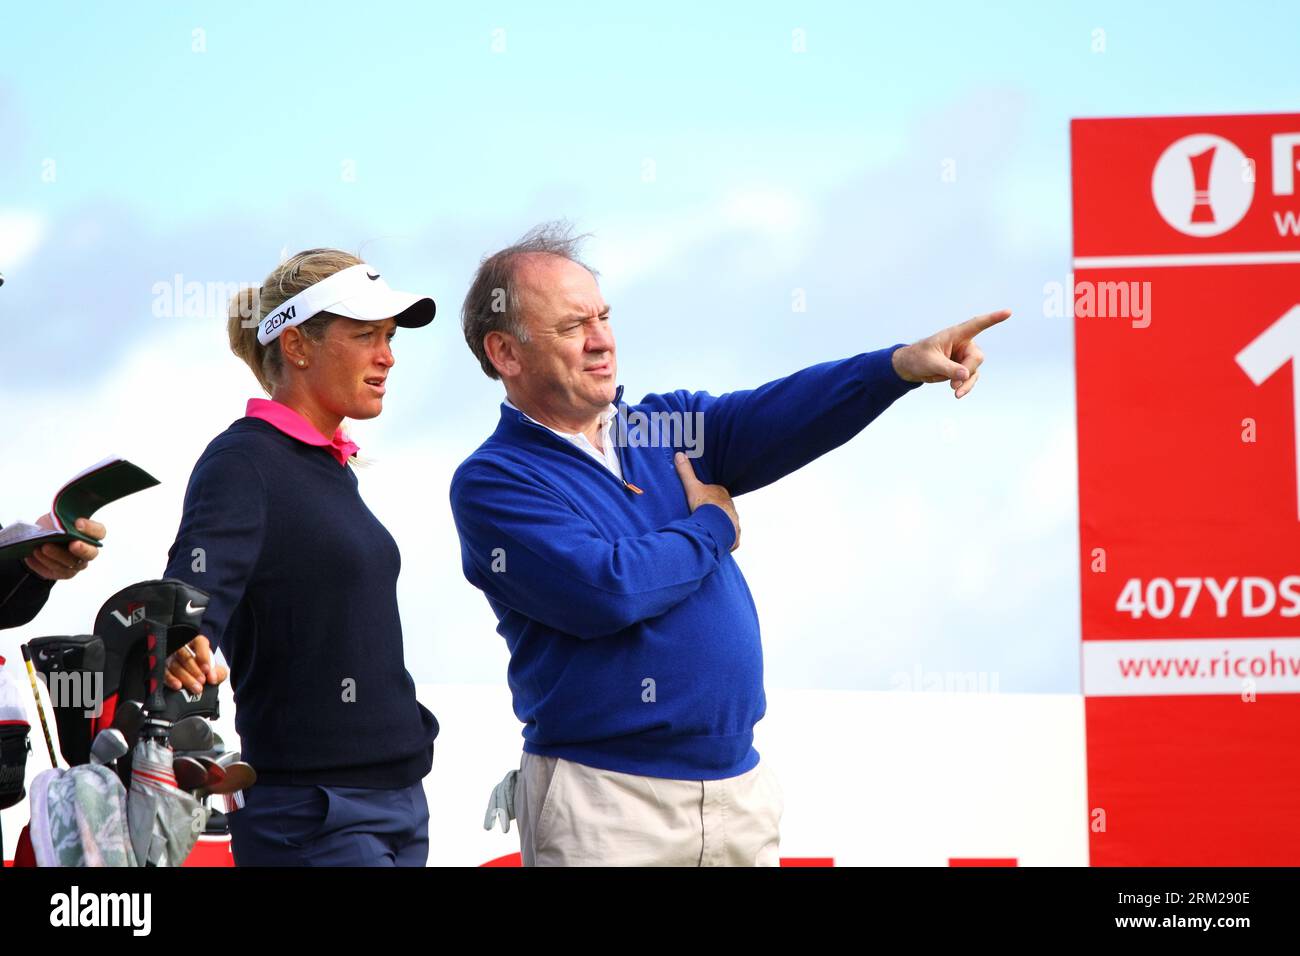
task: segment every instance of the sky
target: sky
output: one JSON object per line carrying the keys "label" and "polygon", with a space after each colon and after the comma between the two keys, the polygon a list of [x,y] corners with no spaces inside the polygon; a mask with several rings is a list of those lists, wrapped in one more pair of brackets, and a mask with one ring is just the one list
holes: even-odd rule
{"label": "sky", "polygon": [[[110,536],[91,571],[57,588],[36,623],[0,636],[0,654],[37,634],[87,632],[102,600],[124,585],[161,574],[179,521],[186,480],[202,449],[260,393],[248,369],[227,351],[221,289],[260,281],[286,254],[321,245],[359,251],[398,287],[435,296],[440,316],[428,329],[401,331],[384,414],[351,428],[370,464],[359,471],[361,494],[398,541],[404,562],[399,587],[408,668],[418,683],[502,683],[508,655],[485,599],[464,580],[446,493],[452,471],[495,426],[502,388],[482,375],[457,328],[460,304],[479,259],[543,221],[564,218],[592,236],[585,249],[612,310],[627,396],[685,388],[722,392],[757,385],[813,363],[912,341],[978,313],[1011,307],[1014,316],[979,339],[988,358],[975,391],[957,403],[944,385],[908,394],[852,442],[772,487],[736,499],[745,537],[737,556],[761,613],[769,688],[905,689],[928,673],[982,675],[1001,692],[1079,692],[1078,523],[1072,328],[1045,306],[1047,285],[1068,281],[1070,264],[1070,118],[1291,111],[1300,99],[1295,63],[1300,7],[1281,3],[868,4],[794,3],[607,5],[376,3],[365,4],[48,3],[11,8],[0,31],[0,306],[7,453],[0,467],[0,523],[35,519],[65,479],[110,453],[132,459],[163,484],[103,509]],[[204,308],[174,307],[197,282]]]}

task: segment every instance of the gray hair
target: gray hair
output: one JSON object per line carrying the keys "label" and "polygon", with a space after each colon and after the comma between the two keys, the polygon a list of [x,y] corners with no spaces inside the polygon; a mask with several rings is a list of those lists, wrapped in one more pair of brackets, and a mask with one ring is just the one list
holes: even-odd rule
{"label": "gray hair", "polygon": [[581,243],[590,234],[572,235],[572,226],[565,220],[542,223],[530,230],[517,242],[484,258],[476,273],[462,308],[462,328],[468,345],[486,374],[496,380],[500,376],[487,354],[484,344],[486,336],[493,331],[510,334],[518,341],[527,343],[528,336],[520,305],[519,284],[516,275],[520,262],[530,256],[541,255],[557,256],[575,263],[597,275],[577,254]]}

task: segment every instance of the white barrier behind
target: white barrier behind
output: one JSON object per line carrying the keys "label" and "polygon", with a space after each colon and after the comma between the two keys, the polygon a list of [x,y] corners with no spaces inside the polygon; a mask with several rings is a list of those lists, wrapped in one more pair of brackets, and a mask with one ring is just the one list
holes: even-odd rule
{"label": "white barrier behind", "polygon": [[[768,689],[768,713],[756,730],[756,747],[777,771],[785,796],[781,856],[833,858],[836,865],[945,866],[952,857],[1009,858],[1028,866],[1075,866],[1088,864],[1083,704],[1082,696],[994,693],[885,692]],[[505,686],[425,684],[417,687],[418,698],[435,713],[441,725],[432,773],[424,780],[430,809],[430,865],[473,866],[519,851],[517,832],[483,831],[482,824],[491,788],[519,761],[522,740]],[[2,813],[5,860],[12,860],[19,831],[30,816],[26,801]],[[28,781],[50,765],[34,711]],[[230,749],[237,746],[232,699],[223,691],[222,716],[216,727]]]}

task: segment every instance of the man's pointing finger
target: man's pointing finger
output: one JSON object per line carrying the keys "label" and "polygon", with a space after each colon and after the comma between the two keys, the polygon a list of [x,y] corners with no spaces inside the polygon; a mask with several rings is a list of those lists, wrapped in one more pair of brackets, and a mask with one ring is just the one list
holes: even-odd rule
{"label": "man's pointing finger", "polygon": [[953,331],[955,339],[960,340],[968,339],[989,328],[1005,320],[1012,314],[1011,310],[1004,309],[975,317],[954,327]]}

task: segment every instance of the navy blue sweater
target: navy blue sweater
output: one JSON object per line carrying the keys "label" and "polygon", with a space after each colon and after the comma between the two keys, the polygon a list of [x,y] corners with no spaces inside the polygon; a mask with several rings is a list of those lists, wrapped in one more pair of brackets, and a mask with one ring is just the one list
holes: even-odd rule
{"label": "navy blue sweater", "polygon": [[[891,367],[894,347],[808,368],[756,389],[717,395],[684,391],[648,395],[638,406],[618,408],[625,439],[616,442],[625,482],[578,448],[504,404],[497,430],[456,470],[450,492],[466,578],[486,594],[511,653],[508,677],[527,752],[564,758],[602,769],[676,779],[720,779],[746,772],[757,764],[752,730],[765,711],[759,621],[746,581],[730,552],[735,529],[723,509],[708,504],[691,513],[672,460],[678,447],[655,438],[686,438],[684,414],[702,414],[702,454],[692,462],[699,480],[723,485],[735,496],[763,487],[849,440],[915,384],[904,382]],[[677,437],[666,433],[674,412],[680,424]]]}
{"label": "navy blue sweater", "polygon": [[405,668],[396,590],[401,558],[396,542],[359,497],[357,476],[323,448],[301,443],[260,418],[240,418],[208,445],[195,466],[186,492],[183,515],[164,575],[191,583],[211,594],[200,631],[221,648],[229,663],[242,753],[263,782],[397,789],[420,780],[430,771],[438,721],[416,699],[414,682]]}

